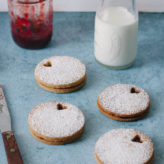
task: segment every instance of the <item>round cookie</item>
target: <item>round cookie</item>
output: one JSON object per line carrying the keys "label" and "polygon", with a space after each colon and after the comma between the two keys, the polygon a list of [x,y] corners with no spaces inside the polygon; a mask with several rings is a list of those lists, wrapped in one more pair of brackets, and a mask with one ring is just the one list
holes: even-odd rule
{"label": "round cookie", "polygon": [[97,100],[97,104],[100,111],[107,116],[113,119],[121,121],[134,121],[143,118],[147,113],[149,109],[150,105],[150,99],[148,94],[142,89],[133,85],[125,84],[117,84],[110,86],[103,90],[99,95]]}
{"label": "round cookie", "polygon": [[80,137],[83,132],[85,125],[85,118],[81,110],[75,106],[74,105],[62,102],[58,102],[52,101],[54,102],[49,102],[41,104],[32,109],[28,116],[28,122],[30,131],[33,136],[38,140],[44,143],[53,145],[57,145],[66,144],[72,142]]}
{"label": "round cookie", "polygon": [[106,133],[100,137],[95,146],[95,158],[98,164],[151,164],[153,160],[154,154],[154,149],[153,144],[151,140],[148,136],[141,132],[137,130],[133,129],[115,129]]}
{"label": "round cookie", "polygon": [[85,84],[86,80],[86,68],[84,64],[82,62],[75,58],[67,56],[55,56],[47,59],[42,60],[36,67],[35,70],[34,75],[39,86],[49,91],[55,92],[58,93],[63,93],[72,92],[79,89]]}

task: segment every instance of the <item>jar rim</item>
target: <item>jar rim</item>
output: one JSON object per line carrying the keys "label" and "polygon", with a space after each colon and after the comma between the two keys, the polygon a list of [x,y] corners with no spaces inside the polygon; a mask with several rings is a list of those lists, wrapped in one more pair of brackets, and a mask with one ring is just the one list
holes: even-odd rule
{"label": "jar rim", "polygon": [[47,0],[8,0],[12,3],[20,4],[21,6],[21,4],[24,5],[32,5],[45,2],[45,1],[49,1]]}

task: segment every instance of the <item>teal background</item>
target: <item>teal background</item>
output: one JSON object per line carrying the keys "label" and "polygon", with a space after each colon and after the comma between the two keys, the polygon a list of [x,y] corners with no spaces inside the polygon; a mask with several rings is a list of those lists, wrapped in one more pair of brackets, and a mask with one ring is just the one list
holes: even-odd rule
{"label": "teal background", "polygon": [[[138,49],[137,58],[134,64],[131,68],[123,70],[112,70],[100,65],[95,61],[94,54],[94,17],[95,13],[55,13],[54,18],[54,32],[52,40],[47,48],[40,50],[28,50],[18,47],[11,38],[8,13],[0,13],[0,83],[2,84],[9,109],[11,114],[12,122],[12,126],[25,164],[96,164],[94,157],[94,147],[95,143],[100,136],[111,129],[124,127],[125,128],[135,128],[141,130],[152,138],[155,148],[155,164],[164,164],[164,103],[164,28],[164,14],[144,13],[140,13],[138,41]],[[27,115],[32,108],[41,103],[54,100],[59,100],[71,103],[79,107],[84,112],[86,119],[86,126],[83,136],[77,141],[68,145],[58,146],[54,146],[46,145],[35,140],[29,133],[27,122]],[[151,106],[149,114],[143,119],[135,122],[119,122],[108,118],[99,112],[96,103],[97,97],[100,91],[106,87],[116,83],[130,83],[143,88],[149,93],[151,100]],[[88,77],[86,85],[80,90],[76,92],[67,94],[59,94],[51,93],[40,88],[36,83],[33,74],[36,64],[43,59],[55,55],[66,55],[76,57],[85,63],[87,67],[87,73]],[[0,137],[0,164],[7,164],[2,139]]]}

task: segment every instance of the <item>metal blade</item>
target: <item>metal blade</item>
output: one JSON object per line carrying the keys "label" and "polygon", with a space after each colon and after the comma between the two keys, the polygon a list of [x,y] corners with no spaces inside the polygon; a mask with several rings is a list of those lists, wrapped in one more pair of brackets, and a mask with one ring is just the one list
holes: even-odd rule
{"label": "metal blade", "polygon": [[10,116],[6,102],[2,88],[1,84],[0,86],[0,128],[1,132],[7,131],[11,131],[11,121]]}

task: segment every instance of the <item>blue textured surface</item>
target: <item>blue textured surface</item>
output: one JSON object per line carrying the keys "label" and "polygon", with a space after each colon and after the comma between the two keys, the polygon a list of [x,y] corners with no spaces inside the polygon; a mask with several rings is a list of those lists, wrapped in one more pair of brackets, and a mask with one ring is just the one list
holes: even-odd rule
{"label": "blue textured surface", "polygon": [[[155,164],[164,164],[164,133],[163,129],[164,125],[164,73],[163,69],[164,61],[164,14],[140,14],[138,48],[137,60],[131,68],[124,70],[111,70],[98,64],[95,60],[93,55],[94,13],[56,13],[54,19],[54,33],[52,41],[46,49],[32,51],[19,48],[12,40],[10,30],[9,21],[7,13],[0,13],[0,82],[3,86],[8,105],[12,119],[12,126],[25,164],[96,164],[93,153],[95,143],[101,135],[111,129],[123,127],[134,128],[141,130],[151,137],[155,146]],[[86,117],[86,126],[83,136],[76,142],[62,146],[52,146],[46,145],[35,140],[29,133],[27,122],[27,116],[30,110],[35,106],[43,102],[53,100],[59,100],[68,102],[77,105],[84,113]],[[145,89],[149,94],[151,98],[151,106],[149,114],[143,119],[135,122],[120,122],[112,120],[100,113],[97,107],[96,102],[97,96],[102,89],[116,83],[131,83],[139,86]],[[33,74],[36,64],[44,58],[54,55],[68,55],[78,58],[86,64],[88,77],[86,85],[80,90],[76,92],[67,94],[57,94],[48,92],[40,88],[36,83]],[[2,138],[0,138],[0,164],[7,164],[2,142]]]}

